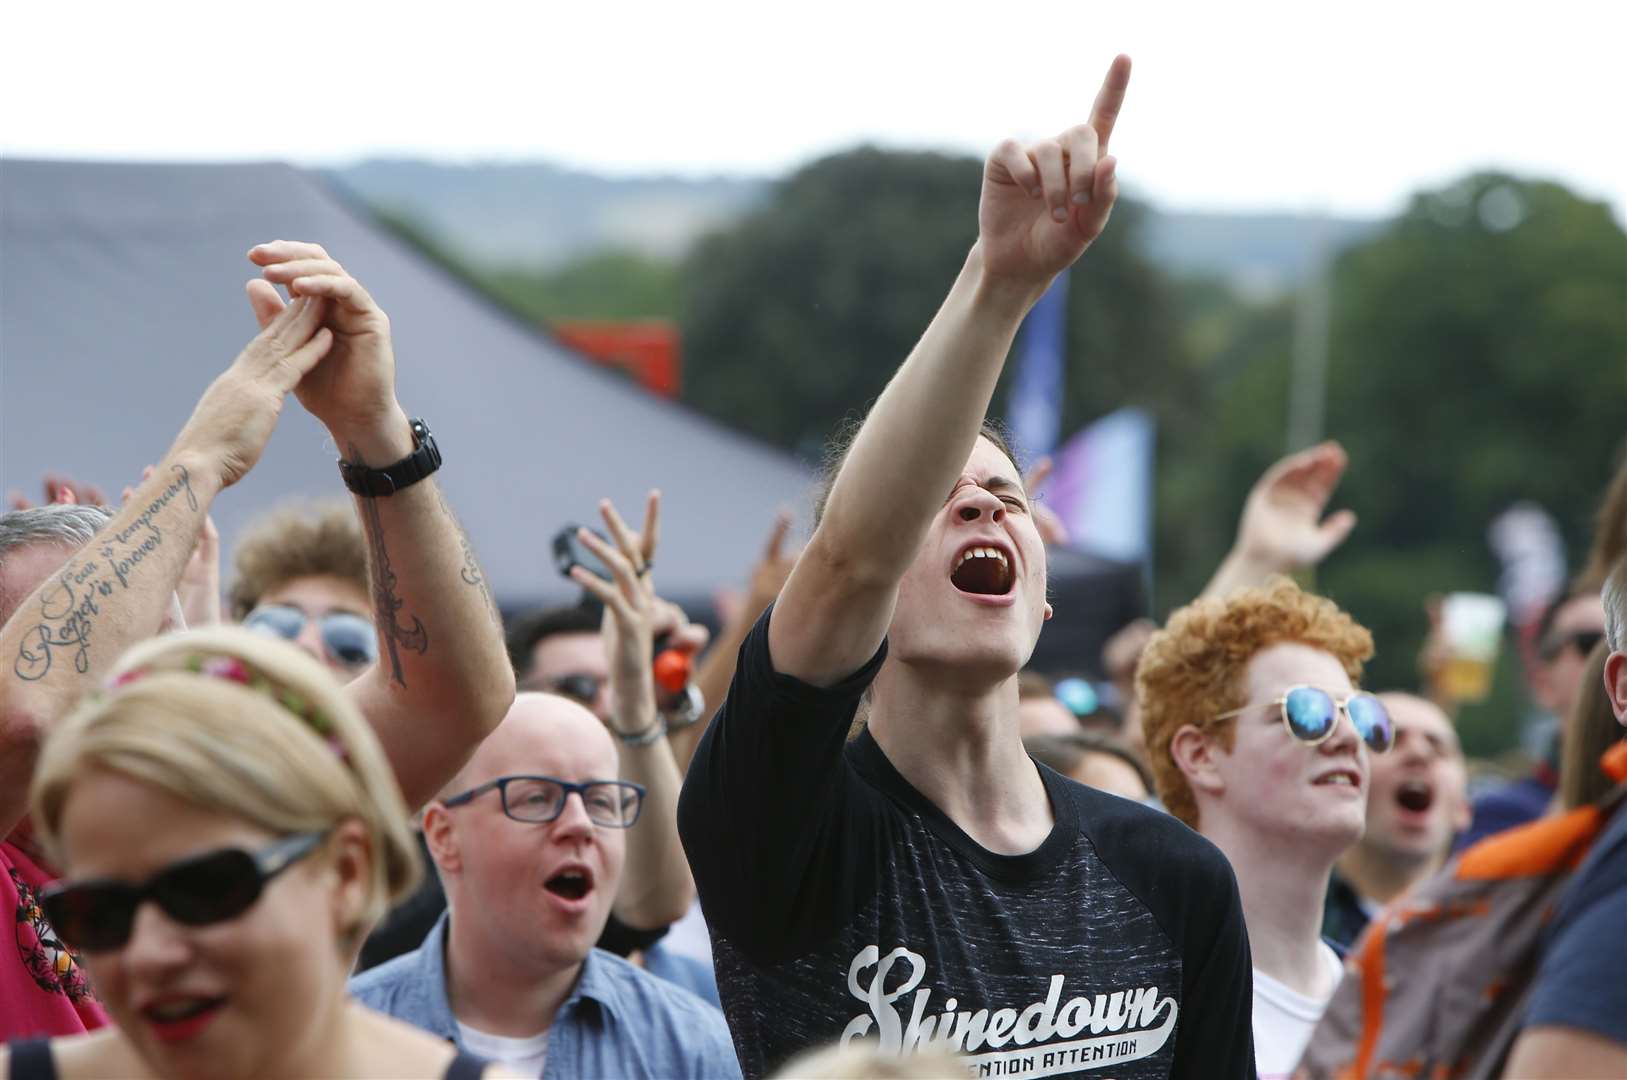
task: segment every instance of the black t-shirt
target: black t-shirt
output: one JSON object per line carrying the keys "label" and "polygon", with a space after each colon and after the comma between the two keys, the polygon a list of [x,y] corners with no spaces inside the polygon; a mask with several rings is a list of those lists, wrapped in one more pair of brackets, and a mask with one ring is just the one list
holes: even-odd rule
{"label": "black t-shirt", "polygon": [[802,1049],[850,1037],[867,1037],[900,1054],[930,1043],[967,1057],[973,1075],[1028,1078],[1093,1073],[1128,1080],[1157,1077],[1253,1078],[1251,961],[1235,878],[1220,851],[1172,817],[1088,788],[1039,766],[1057,824],[1031,853],[1011,857],[986,851],[900,776],[867,731],[846,740],[860,697],[884,660],[885,645],[863,669],[837,686],[822,690],[772,670],[765,613],[744,644],[730,695],[698,747],[679,804],[679,826],[713,938],[719,988],[744,1074],[761,1077]]}

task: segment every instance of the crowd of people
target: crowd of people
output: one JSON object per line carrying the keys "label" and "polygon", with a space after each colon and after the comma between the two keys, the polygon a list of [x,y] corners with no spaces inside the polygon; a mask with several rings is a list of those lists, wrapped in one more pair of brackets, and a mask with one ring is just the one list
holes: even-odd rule
{"label": "crowd of people", "polygon": [[[792,551],[783,517],[740,593],[710,631],[656,591],[660,499],[652,492],[637,530],[607,501],[570,572],[582,603],[505,617],[436,477],[444,452],[396,398],[389,320],[363,286],[317,244],[276,241],[253,248],[248,301],[261,330],[204,392],[170,447],[113,506],[90,488],[49,484],[45,503],[0,515],[0,901],[16,911],[15,947],[0,947],[0,1076],[41,1077],[729,1077],[734,1076],[1567,1077],[1627,1075],[1627,753],[1627,478],[1606,495],[1593,562],[1538,620],[1531,698],[1565,722],[1547,761],[1472,800],[1451,701],[1434,686],[1363,688],[1374,637],[1349,613],[1293,579],[1346,541],[1355,517],[1326,511],[1347,459],[1331,442],[1289,456],[1262,475],[1242,510],[1236,543],[1204,590],[1162,624],[1130,623],[1105,647],[1099,688],[1024,670],[1051,610],[1046,551],[1058,538],[1012,445],[984,416],[1023,315],[1105,228],[1118,191],[1109,145],[1130,78],[1123,56],[1112,64],[1088,121],[1048,141],[997,146],[985,168],[976,242],[941,309],[863,421],[833,452],[807,544]],[[349,501],[274,509],[241,538],[225,575],[209,508],[258,462],[290,394],[328,429]]]}

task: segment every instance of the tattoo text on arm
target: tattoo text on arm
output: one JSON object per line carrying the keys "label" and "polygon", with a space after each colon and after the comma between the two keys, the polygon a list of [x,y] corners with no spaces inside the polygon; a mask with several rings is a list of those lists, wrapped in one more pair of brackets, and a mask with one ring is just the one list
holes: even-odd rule
{"label": "tattoo text on arm", "polygon": [[14,664],[14,674],[26,681],[39,681],[51,671],[56,654],[70,655],[75,672],[82,675],[90,672],[92,639],[102,608],[100,602],[130,589],[143,572],[142,565],[167,541],[164,529],[159,526],[159,517],[175,498],[184,493],[188,510],[196,515],[200,508],[186,468],[178,464],[171,467],[174,479],[124,528],[99,534],[41,590],[37,624],[26,631]]}
{"label": "tattoo text on arm", "polygon": [[467,586],[478,588],[482,595],[493,623],[501,630],[502,624],[498,607],[480,566],[468,535],[446,501],[444,494],[437,487],[436,494],[441,509],[457,533],[462,553],[462,564],[460,570],[460,578]]}
{"label": "tattoo text on arm", "polygon": [[[369,550],[369,569],[373,588],[375,625],[389,652],[393,680],[403,688],[406,684],[398,649],[404,648],[424,655],[428,649],[428,634],[420,618],[412,615],[412,626],[403,626],[397,619],[404,602],[396,593],[397,577],[392,569],[384,537],[384,531],[377,497],[359,497]],[[350,461],[362,463],[358,448],[352,445],[350,449]]]}

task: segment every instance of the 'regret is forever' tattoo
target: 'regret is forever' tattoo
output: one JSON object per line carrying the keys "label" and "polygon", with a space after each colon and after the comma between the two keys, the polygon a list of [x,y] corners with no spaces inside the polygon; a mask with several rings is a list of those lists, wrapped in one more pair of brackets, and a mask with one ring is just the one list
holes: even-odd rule
{"label": "'regret is forever' tattoo", "polygon": [[[384,640],[390,656],[393,680],[402,687],[406,686],[398,649],[404,648],[422,655],[428,653],[428,633],[420,618],[412,616],[412,626],[403,626],[397,617],[405,602],[396,593],[397,577],[392,569],[384,537],[384,529],[376,498],[363,497],[358,500],[362,507],[362,517],[369,548],[370,575],[373,589],[375,624]],[[362,460],[358,447],[350,445],[349,460],[361,464]]]}
{"label": "'regret is forever' tattoo", "polygon": [[100,533],[41,590],[37,624],[26,631],[13,666],[15,676],[26,681],[39,681],[51,671],[57,654],[70,658],[75,672],[82,675],[90,673],[92,640],[102,601],[128,590],[144,571],[144,566],[166,542],[166,535],[159,518],[175,499],[184,494],[189,513],[198,514],[199,504],[184,466],[177,464],[170,467],[175,478],[144,507],[130,524],[119,530]]}

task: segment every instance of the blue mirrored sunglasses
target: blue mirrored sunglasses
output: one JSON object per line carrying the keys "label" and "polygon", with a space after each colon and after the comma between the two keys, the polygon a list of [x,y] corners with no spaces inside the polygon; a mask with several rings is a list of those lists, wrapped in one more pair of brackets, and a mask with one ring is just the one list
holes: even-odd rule
{"label": "blue mirrored sunglasses", "polygon": [[[317,618],[324,650],[331,659],[346,667],[359,668],[374,664],[378,657],[377,631],[369,620],[351,612],[331,611]],[[281,604],[265,604],[254,609],[242,620],[245,628],[294,641],[312,618],[299,608]]]}
{"label": "blue mirrored sunglasses", "polygon": [[1279,707],[1284,726],[1295,739],[1308,745],[1318,745],[1331,737],[1341,713],[1350,719],[1353,729],[1374,753],[1388,752],[1394,741],[1393,724],[1382,702],[1371,693],[1357,692],[1338,702],[1326,691],[1310,686],[1291,687],[1282,697],[1270,702],[1246,705],[1215,717],[1218,721],[1235,717],[1251,709],[1272,706]]}

